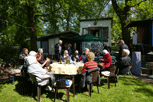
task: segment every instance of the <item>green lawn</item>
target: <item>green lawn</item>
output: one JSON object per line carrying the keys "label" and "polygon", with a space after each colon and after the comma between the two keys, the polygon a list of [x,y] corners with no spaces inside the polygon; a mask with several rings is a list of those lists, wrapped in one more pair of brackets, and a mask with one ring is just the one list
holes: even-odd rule
{"label": "green lawn", "polygon": [[[110,89],[107,89],[107,87],[106,78],[102,79],[104,83],[104,85],[101,85],[99,88],[100,93],[98,95],[97,91],[97,87],[95,85],[93,88],[94,93],[93,91],[90,98],[88,95],[88,93],[87,91],[82,93],[76,93],[75,97],[74,98],[72,92],[70,92],[70,102],[153,102],[153,86],[152,86],[141,81],[131,77],[131,84],[130,81],[129,76],[126,76],[125,78],[122,76],[120,76],[119,83],[115,88],[115,84],[113,83],[110,84]],[[37,97],[36,95],[35,99],[32,98],[30,92],[31,91],[30,87],[32,87],[25,84],[22,84],[17,81],[16,80],[15,85],[8,84],[0,84],[0,102],[36,102]],[[41,102],[52,102],[54,99],[54,93],[43,91],[41,97]],[[57,97],[56,102],[66,101],[67,100],[65,92],[65,89],[62,89],[58,91],[60,92]],[[29,87],[29,91],[28,89],[25,89],[23,88],[28,86]]]}

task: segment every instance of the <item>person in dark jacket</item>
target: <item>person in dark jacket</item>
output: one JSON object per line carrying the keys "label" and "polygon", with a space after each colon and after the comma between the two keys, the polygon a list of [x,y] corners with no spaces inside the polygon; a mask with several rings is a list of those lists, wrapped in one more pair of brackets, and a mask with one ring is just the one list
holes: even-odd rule
{"label": "person in dark jacket", "polygon": [[[120,60],[118,61],[117,66],[117,70],[116,71],[118,71],[119,68],[118,76],[119,75],[126,75],[129,70],[129,66],[131,65],[131,59],[128,55],[130,54],[130,51],[127,49],[123,49],[122,54],[122,56]],[[118,72],[116,72],[116,73],[117,73]]]}
{"label": "person in dark jacket", "polygon": [[20,65],[24,65],[25,60],[24,59],[28,54],[28,49],[27,48],[23,48],[23,49],[19,56],[19,63]]}
{"label": "person in dark jacket", "polygon": [[85,52],[84,54],[80,56],[80,60],[84,62],[83,63],[89,62],[88,61],[87,56],[89,52],[89,49],[87,48],[86,47]]}
{"label": "person in dark jacket", "polygon": [[103,42],[103,46],[104,46],[103,50],[105,50],[109,51],[108,47],[106,43],[107,42]]}
{"label": "person in dark jacket", "polygon": [[61,47],[62,43],[62,40],[59,40],[59,43],[55,45],[55,60],[59,60],[62,53],[62,45]]}
{"label": "person in dark jacket", "polygon": [[77,63],[78,62],[80,61],[80,58],[78,50],[76,50],[74,55],[72,55],[72,59],[74,62],[75,58]]}
{"label": "person in dark jacket", "polygon": [[72,45],[70,44],[68,44],[68,55],[71,56],[72,54],[72,50],[71,49]]}
{"label": "person in dark jacket", "polygon": [[128,47],[124,42],[124,40],[120,40],[119,43],[120,46],[119,53],[117,60],[120,60],[122,56],[122,53],[123,49],[130,49]]}

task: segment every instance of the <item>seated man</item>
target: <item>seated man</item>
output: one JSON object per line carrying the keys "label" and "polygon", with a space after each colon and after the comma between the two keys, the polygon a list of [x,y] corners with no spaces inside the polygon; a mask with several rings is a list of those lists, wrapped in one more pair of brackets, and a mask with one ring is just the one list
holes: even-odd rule
{"label": "seated man", "polygon": [[87,56],[89,52],[89,49],[87,48],[86,47],[85,52],[84,54],[80,56],[80,60],[84,62],[84,63],[88,62]]}
{"label": "seated man", "polygon": [[129,66],[131,65],[131,58],[129,57],[130,51],[127,49],[123,49],[122,53],[122,57],[121,58],[118,62],[117,65],[117,67],[116,74],[119,68],[119,70],[118,74],[121,75],[119,74],[124,75],[126,75],[129,70]]}
{"label": "seated man", "polygon": [[111,63],[112,65],[112,59],[108,51],[107,50],[103,50],[104,59],[104,63],[99,63],[99,67],[103,67],[101,69],[102,71],[109,70],[106,68],[110,67]]}
{"label": "seated man", "polygon": [[28,76],[27,71],[27,67],[25,63],[25,57],[28,56],[28,49],[27,48],[23,48],[23,49],[19,56],[19,63],[22,75],[22,76],[27,77]]}
{"label": "seated man", "polygon": [[47,69],[43,69],[37,62],[36,64],[36,54],[38,54],[34,51],[30,51],[29,56],[26,57],[25,60],[26,58],[26,63],[28,67],[28,71],[27,69],[28,73],[29,73],[33,75],[37,76],[36,79],[36,80],[38,83],[38,85],[44,85],[48,83],[49,83],[49,79],[44,80],[40,80],[46,78],[51,77],[52,82],[54,83],[55,80],[53,72],[48,72],[48,70]]}

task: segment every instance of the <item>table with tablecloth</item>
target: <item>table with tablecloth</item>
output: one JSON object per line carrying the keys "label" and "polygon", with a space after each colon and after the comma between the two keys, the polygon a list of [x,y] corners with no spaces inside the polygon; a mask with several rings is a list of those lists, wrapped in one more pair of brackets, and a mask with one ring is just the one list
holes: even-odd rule
{"label": "table with tablecloth", "polygon": [[65,63],[60,64],[59,62],[55,62],[51,64],[50,63],[49,70],[49,71],[53,71],[55,74],[55,76],[62,76],[60,75],[64,76],[68,76],[71,77],[73,85],[73,95],[75,95],[75,77],[76,75],[80,75],[84,65],[84,63],[78,62],[74,64],[63,64]]}

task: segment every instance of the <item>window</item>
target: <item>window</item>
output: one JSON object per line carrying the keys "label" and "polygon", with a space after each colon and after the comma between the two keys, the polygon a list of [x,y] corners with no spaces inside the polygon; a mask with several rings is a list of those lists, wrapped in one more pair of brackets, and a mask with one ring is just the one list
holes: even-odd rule
{"label": "window", "polygon": [[104,28],[102,28],[102,38],[108,38],[108,27]]}
{"label": "window", "polygon": [[48,53],[48,41],[42,41],[42,45],[43,51],[44,53]]}

